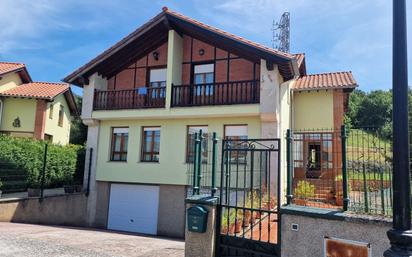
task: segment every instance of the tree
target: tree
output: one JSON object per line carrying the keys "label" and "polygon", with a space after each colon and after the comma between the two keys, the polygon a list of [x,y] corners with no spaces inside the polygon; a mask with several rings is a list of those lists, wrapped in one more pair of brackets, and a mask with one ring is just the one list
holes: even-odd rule
{"label": "tree", "polygon": [[[87,138],[87,126],[84,125],[79,115],[76,115],[73,119],[71,124],[70,137],[70,143],[73,144],[82,144],[82,145],[86,142]],[[77,107],[79,111],[79,113],[81,113],[82,99],[80,96],[74,94],[75,98]]]}

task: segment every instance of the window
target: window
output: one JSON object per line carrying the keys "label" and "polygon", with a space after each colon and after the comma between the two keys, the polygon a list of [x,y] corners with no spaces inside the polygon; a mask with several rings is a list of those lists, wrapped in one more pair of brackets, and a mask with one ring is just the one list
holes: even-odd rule
{"label": "window", "polygon": [[[226,139],[240,140],[244,140],[248,138],[248,129],[247,125],[226,125],[224,130],[224,134]],[[242,142],[233,142],[231,146],[233,148],[239,149],[239,151],[231,151],[230,154],[230,162],[233,163],[246,163],[247,153],[247,151],[241,151],[242,147],[246,147],[246,144]]]}
{"label": "window", "polygon": [[53,106],[55,106],[51,103],[50,102],[49,113],[49,119],[53,119]]}
{"label": "window", "polygon": [[167,78],[167,69],[163,68],[165,69],[151,69],[150,72],[150,81],[149,88],[151,88],[151,93],[150,93],[152,98],[165,98],[166,76]]}
{"label": "window", "polygon": [[59,113],[58,126],[62,127],[63,126],[64,110],[64,106],[60,105]]}
{"label": "window", "polygon": [[187,133],[187,147],[186,162],[189,163],[193,163],[194,153],[195,153],[194,149],[195,143],[195,133],[199,133],[201,129],[203,137],[205,137],[203,141],[202,142],[202,162],[207,162],[208,154],[208,133],[208,127],[206,126],[188,126]]}
{"label": "window", "polygon": [[298,134],[294,134],[294,145],[293,147],[294,165],[295,168],[301,168],[305,167],[309,170],[329,169],[333,168],[333,156],[332,141],[333,135],[330,133],[304,133]]}
{"label": "window", "polygon": [[[194,85],[200,85],[196,87],[196,94],[197,96],[206,95],[206,96],[213,95],[213,91],[214,75],[214,64],[204,64],[200,65],[195,65],[194,68]],[[209,84],[207,85],[199,86],[201,85],[199,84]]]}
{"label": "window", "polygon": [[127,159],[128,138],[128,128],[113,128],[112,131],[112,140],[111,153],[110,160],[113,161],[126,161]]}
{"label": "window", "polygon": [[146,162],[159,162],[160,140],[160,127],[143,127],[142,149],[142,152],[141,161]]}
{"label": "window", "polygon": [[53,136],[48,134],[44,134],[44,140],[49,142],[50,143],[54,142],[53,141]]}

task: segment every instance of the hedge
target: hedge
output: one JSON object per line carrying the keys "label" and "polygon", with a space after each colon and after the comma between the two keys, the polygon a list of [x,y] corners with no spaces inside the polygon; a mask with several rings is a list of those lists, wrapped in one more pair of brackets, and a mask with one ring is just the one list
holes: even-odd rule
{"label": "hedge", "polygon": [[[0,135],[0,160],[14,164],[27,172],[27,182],[29,187],[39,187],[41,179],[41,172],[43,168],[43,164],[45,147],[46,142],[27,138],[18,138],[2,135]],[[74,178],[76,173],[83,172],[83,163],[84,159],[85,147],[78,145],[69,145],[63,146],[49,143],[48,147],[46,167],[45,178],[45,187],[55,187],[73,183]]]}

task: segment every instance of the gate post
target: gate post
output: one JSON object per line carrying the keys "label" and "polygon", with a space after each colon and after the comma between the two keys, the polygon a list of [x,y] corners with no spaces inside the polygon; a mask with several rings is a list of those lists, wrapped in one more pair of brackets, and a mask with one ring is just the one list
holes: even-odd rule
{"label": "gate post", "polygon": [[343,125],[341,127],[341,140],[342,160],[342,172],[343,192],[343,210],[346,211],[348,210],[349,201],[348,194],[348,178],[347,174],[346,145],[347,136],[346,127],[347,126]]}
{"label": "gate post", "polygon": [[[196,195],[186,199],[186,215],[185,238],[185,257],[214,257],[216,248],[217,218],[217,210],[218,198],[202,195]],[[190,231],[188,211],[187,210],[194,206],[200,206],[207,210],[207,218],[206,231],[202,233]]]}
{"label": "gate post", "polygon": [[287,141],[287,203],[288,205],[291,204],[293,198],[292,191],[292,185],[293,163],[293,151],[292,153],[293,138],[292,133],[290,129],[289,130],[288,128],[286,137]]}

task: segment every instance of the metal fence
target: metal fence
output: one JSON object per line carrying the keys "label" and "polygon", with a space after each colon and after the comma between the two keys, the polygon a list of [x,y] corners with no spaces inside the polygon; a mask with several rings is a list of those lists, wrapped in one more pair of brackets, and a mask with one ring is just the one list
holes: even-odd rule
{"label": "metal fence", "polygon": [[289,203],[314,207],[340,209],[361,213],[384,215],[392,215],[392,154],[391,141],[387,138],[376,128],[355,128],[347,129],[343,127],[339,129],[317,129],[301,131],[288,131],[288,186]]}
{"label": "metal fence", "polygon": [[[56,149],[61,146],[52,146],[46,143],[39,147],[42,149],[32,148],[33,152],[28,152],[33,158],[27,161],[33,164],[26,167],[11,160],[0,158],[0,170],[1,192],[0,196],[2,199],[9,198],[15,198],[38,197],[41,199],[46,196],[75,193],[76,192],[88,192],[88,186],[83,187],[85,167],[85,162],[86,156],[91,158],[92,154],[92,148],[86,149],[80,146],[75,152],[71,150],[71,154],[76,154],[75,158],[66,158]],[[85,181],[88,183],[89,178]]]}

